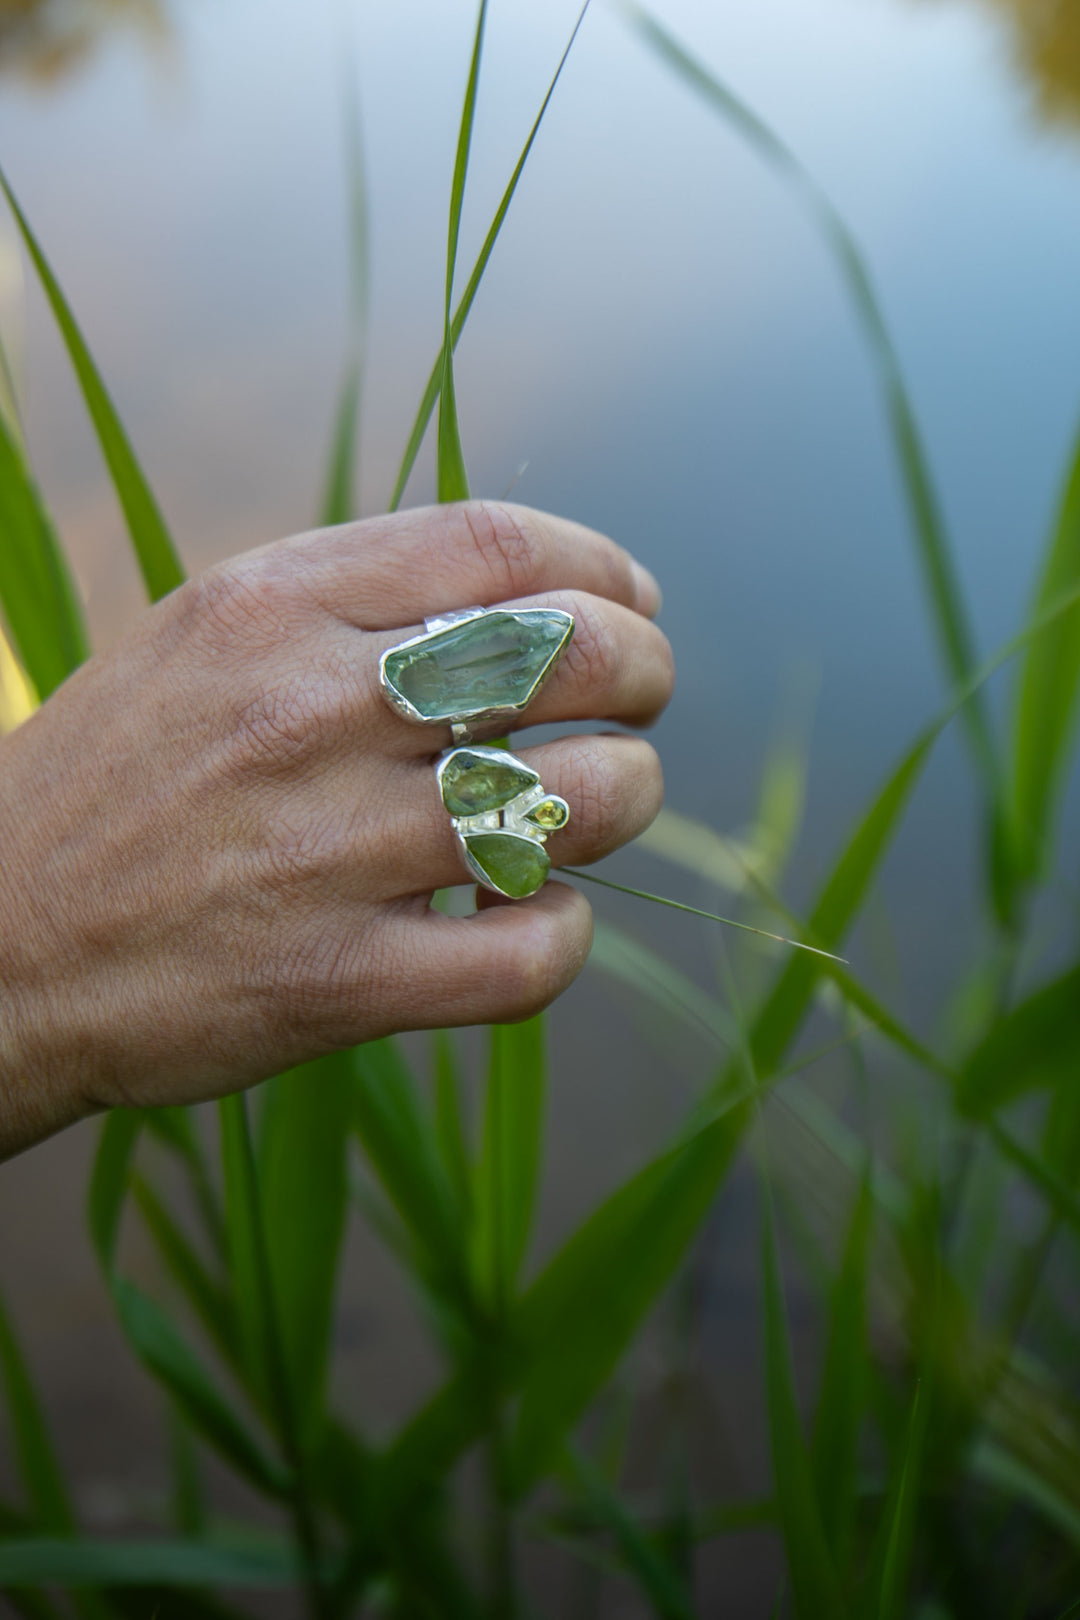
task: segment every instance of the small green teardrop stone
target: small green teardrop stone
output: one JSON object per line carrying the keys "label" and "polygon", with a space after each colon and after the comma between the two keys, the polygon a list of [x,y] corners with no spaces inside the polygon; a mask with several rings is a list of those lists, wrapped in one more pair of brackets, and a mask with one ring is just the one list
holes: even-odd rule
{"label": "small green teardrop stone", "polygon": [[550,858],[542,845],[533,839],[503,832],[491,832],[466,835],[465,842],[470,855],[498,891],[510,898],[524,898],[536,892],[544,883],[550,869]]}
{"label": "small green teardrop stone", "polygon": [[442,769],[440,783],[444,807],[453,816],[470,816],[500,809],[539,781],[537,774],[504,751],[498,760],[491,757],[491,752],[462,747],[449,756]]}

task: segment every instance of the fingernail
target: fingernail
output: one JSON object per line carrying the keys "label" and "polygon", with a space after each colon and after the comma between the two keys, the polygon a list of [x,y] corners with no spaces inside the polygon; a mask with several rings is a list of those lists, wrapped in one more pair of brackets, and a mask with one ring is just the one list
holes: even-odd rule
{"label": "fingernail", "polygon": [[662,606],[662,594],[658,583],[653,575],[636,560],[632,564],[636,591],[638,611],[650,618],[655,617]]}

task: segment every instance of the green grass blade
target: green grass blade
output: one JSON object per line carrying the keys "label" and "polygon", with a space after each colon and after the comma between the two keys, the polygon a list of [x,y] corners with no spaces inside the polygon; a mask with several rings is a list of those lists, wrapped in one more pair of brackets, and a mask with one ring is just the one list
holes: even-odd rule
{"label": "green grass blade", "polygon": [[355,74],[350,68],[344,83],[344,134],[349,213],[349,322],[346,366],[336,416],[329,463],[318,521],[323,527],[344,523],[356,516],[359,505],[357,487],[358,436],[369,322],[370,288],[370,255],[368,193],[362,124]]}
{"label": "green grass blade", "polygon": [[152,492],[136,460],[127,437],[63,293],[2,171],[0,182],[63,338],[119,501],[148,594],[155,601],[183,582],[185,574]]}
{"label": "green grass blade", "polygon": [[352,357],[347,363],[335,417],[330,457],[318,517],[319,527],[326,527],[346,523],[356,516],[358,504],[356,488],[357,443],[359,428],[363,373],[362,365],[358,359]]}
{"label": "green grass blade", "polygon": [[288,1483],[282,1471],[268,1459],[167,1314],[117,1271],[116,1254],[123,1208],[132,1183],[132,1160],[145,1119],[142,1109],[116,1110],[105,1118],[93,1167],[88,1200],[88,1222],[94,1248],[114,1302],[121,1328],[138,1359],[168,1391],[191,1425],[228,1461],[257,1488],[272,1495],[285,1495]]}
{"label": "green grass blade", "polygon": [[474,1194],[461,1082],[452,1037],[448,1031],[437,1031],[434,1036],[435,1090],[435,1133],[446,1178],[456,1198],[464,1228],[471,1226],[474,1213]]}
{"label": "green grass blade", "polygon": [[730,1017],[718,998],[699,986],[664,958],[622,930],[599,918],[594,923],[593,945],[588,965],[628,985],[640,996],[644,996],[663,1013],[699,1030],[709,1041],[730,1048],[737,1044],[737,1032]]}
{"label": "green grass blade", "polygon": [[186,1420],[238,1473],[264,1494],[279,1498],[288,1495],[290,1480],[265,1454],[165,1312],[124,1277],[114,1277],[112,1291],[120,1323],[134,1351],[147,1369],[163,1384],[185,1415]]}
{"label": "green grass blade", "polygon": [[966,1061],[958,1081],[957,1098],[962,1110],[975,1117],[983,1117],[1034,1088],[1075,1083],[1080,1057],[1080,966],[1040,989],[998,1021]]}
{"label": "green grass blade", "polygon": [[235,1315],[226,1290],[209,1272],[201,1258],[155,1189],[142,1176],[134,1175],[132,1184],[135,1201],[166,1269],[192,1308],[218,1352],[234,1370],[239,1370],[237,1358],[239,1349]]}
{"label": "green grass blade", "polygon": [[1080,1201],[1073,1187],[1033,1154],[1008,1131],[996,1117],[991,1116],[985,1122],[988,1133],[1004,1157],[1010,1161],[1042,1196],[1059,1217],[1080,1235]]}
{"label": "green grass blade", "polygon": [[[888,778],[841,855],[807,922],[809,935],[826,947],[840,943],[856,916],[884,858],[940,728],[936,726],[919,738]],[[817,960],[802,953],[790,960],[754,1021],[749,1035],[755,1070],[764,1079],[775,1071],[801,1025],[822,970]]]}
{"label": "green grass blade", "polygon": [[[996,671],[1080,603],[1080,589],[1067,594],[1004,644],[958,692],[946,708],[924,729],[891,772],[835,864],[805,927],[810,938],[826,949],[838,945],[858,913],[887,852],[909,798],[936,741],[955,715],[962,711]],[[803,1020],[820,975],[826,970],[836,973],[840,971],[803,953],[789,961],[753,1022],[750,1037],[755,1072],[765,1080],[776,1070]],[[731,1080],[730,1070],[721,1083]]]}
{"label": "green grass blade", "polygon": [[258,1180],[267,1249],[290,1386],[295,1393],[298,1420],[306,1446],[322,1421],[335,1298],[348,1204],[347,1156],[352,1109],[353,1069],[348,1053],[331,1055],[275,1078],[266,1089],[258,1142]]}
{"label": "green grass blade", "polygon": [[[586,0],[571,35],[497,209],[450,325],[450,348],[456,349],[527,160],[588,7]],[[444,372],[445,334],[444,343],[430,374],[410,434],[388,507],[389,512],[396,511],[401,501],[432,414],[439,399]]]}
{"label": "green grass blade", "polygon": [[0,1300],[0,1372],[8,1413],[8,1424],[18,1476],[36,1528],[47,1532],[64,1533],[74,1529],[74,1516],[63,1473],[28,1366],[11,1324],[4,1304]]}
{"label": "green grass blade", "polygon": [[[1080,1494],[1077,1489],[1075,1401],[1061,1401],[1057,1404],[1064,1422],[1053,1443],[1047,1444],[1050,1435],[1039,1432],[1048,1418],[1052,1425],[1059,1412],[1037,1413],[1033,1427],[1028,1428],[1025,1413],[1011,1425],[1013,1433],[979,1439],[968,1461],[972,1476],[994,1487],[1006,1502],[1018,1502],[1033,1509],[1046,1525],[1051,1525],[1072,1545],[1074,1574],[1076,1569],[1075,1558],[1080,1549]],[[1018,1428],[1028,1429],[1026,1433],[1016,1433]]]}
{"label": "green grass blade", "polygon": [[263,1282],[259,1226],[260,1210],[251,1159],[246,1108],[242,1097],[233,1095],[218,1103],[224,1192],[230,1305],[235,1318],[238,1346],[237,1360],[244,1373],[244,1382],[256,1404],[266,1411],[274,1409],[271,1364],[274,1352],[269,1343],[268,1307]]}
{"label": "green grass blade", "polygon": [[[1013,730],[1012,777],[1013,814],[1023,875],[1031,879],[1050,866],[1053,827],[1075,729],[1080,678],[1080,606],[1061,619],[1029,647],[1018,674]],[[1038,613],[1080,582],[1080,439],[1073,451],[1067,478],[1037,586],[1034,610]]]}
{"label": "green grass blade", "polygon": [[529,1237],[540,1167],[546,1070],[543,1018],[537,1017],[519,1025],[491,1027],[483,1151],[476,1181],[478,1269],[485,1295],[499,1316],[512,1296]]}
{"label": "green grass blade", "polygon": [[423,1259],[429,1280],[463,1302],[469,1291],[464,1231],[458,1226],[456,1202],[445,1173],[435,1135],[420,1111],[412,1077],[393,1041],[385,1039],[354,1049],[353,1126],[386,1194],[407,1227]]}
{"label": "green grass blade", "polygon": [[448,347],[445,354],[442,384],[440,394],[437,458],[437,499],[441,502],[463,501],[469,499],[470,489],[461,442],[451,356]]}
{"label": "green grass blade", "polygon": [[177,1534],[188,1539],[202,1538],[207,1534],[209,1516],[205,1490],[195,1441],[180,1412],[170,1403],[169,1410],[169,1432],[171,1475],[171,1514]]}
{"label": "green grass blade", "polygon": [[116,1250],[124,1204],[130,1188],[132,1160],[145,1119],[144,1111],[137,1109],[114,1109],[107,1115],[102,1124],[89,1187],[87,1211],[88,1226],[100,1266],[107,1280],[111,1280],[115,1270]]}
{"label": "green grass blade", "polygon": [[745,1103],[730,1109],[637,1173],[594,1211],[556,1254],[524,1296],[512,1322],[515,1338],[528,1349],[528,1369],[522,1380],[518,1419],[511,1445],[509,1472],[515,1494],[527,1493],[552,1464],[568,1432],[614,1370],[635,1331],[680,1262],[711,1205],[730,1165],[747,1121]]}
{"label": "green grass blade", "polygon": [[134,1542],[96,1541],[42,1537],[0,1542],[0,1584],[50,1585],[95,1584],[114,1586],[144,1586],[157,1582],[180,1585],[262,1589],[294,1586],[298,1577],[298,1562],[291,1547],[267,1545],[244,1550],[195,1542],[138,1541]]}
{"label": "green grass blade", "polygon": [[838,1584],[819,1509],[809,1455],[804,1438],[795,1391],[790,1342],[770,1198],[767,1189],[763,1200],[763,1258],[765,1371],[773,1468],[791,1590],[798,1620],[838,1620],[843,1613]]}
{"label": "green grass blade", "polygon": [[891,1491],[882,1528],[880,1571],[872,1580],[872,1596],[867,1612],[867,1620],[897,1620],[906,1611],[904,1599],[910,1572],[919,1499],[919,1482],[926,1443],[929,1403],[921,1387],[917,1389],[912,1408],[901,1466]]}
{"label": "green grass blade", "polygon": [[829,1304],[826,1355],[812,1444],[813,1474],[823,1527],[836,1567],[842,1571],[849,1563],[855,1529],[858,1500],[859,1443],[868,1390],[867,1295],[869,1247],[873,1228],[874,1203],[872,1173],[868,1167],[857,1194],[839,1274]]}
{"label": "green grass blade", "polygon": [[224,1218],[217,1188],[211,1179],[205,1151],[193,1122],[193,1113],[185,1107],[157,1107],[146,1112],[145,1124],[149,1134],[177,1156],[186,1174],[205,1234],[213,1252],[224,1264],[226,1259]]}
{"label": "green grass blade", "polygon": [[[744,138],[799,194],[832,254],[866,344],[883,398],[893,451],[902,481],[928,599],[946,672],[953,686],[968,682],[976,666],[975,643],[939,501],[901,368],[862,249],[828,197],[790,149],[756,113],[670,34],[657,20],[636,5],[624,4],[623,9],[640,37],[671,70]],[[978,768],[995,804],[1000,790],[1000,768],[987,711],[980,698],[966,708],[964,720]]]}
{"label": "green grass blade", "polygon": [[4,417],[0,414],[0,529],[4,540],[0,552],[0,602],[20,658],[40,697],[46,698],[87,656],[89,649],[82,613],[67,564],[23,451]]}
{"label": "green grass blade", "polygon": [[224,1098],[217,1107],[221,1126],[227,1219],[233,1264],[233,1299],[241,1330],[252,1333],[251,1360],[254,1388],[265,1388],[280,1445],[291,1475],[289,1497],[297,1541],[302,1553],[311,1614],[323,1613],[319,1572],[321,1558],[318,1531],[309,1491],[307,1458],[275,1288],[253,1144],[248,1119],[246,1095],[239,1093]]}
{"label": "green grass blade", "polygon": [[[62,1615],[58,1607],[39,1591],[27,1587],[19,1588],[0,1584],[0,1595],[6,1602],[12,1614],[20,1616],[22,1620],[67,1620],[66,1612]],[[24,1515],[0,1499],[0,1544],[33,1537],[33,1526]]]}
{"label": "green grass blade", "polygon": [[437,497],[440,502],[467,500],[470,492],[460,436],[453,371],[453,347],[450,336],[453,301],[453,288],[462,210],[473,126],[488,0],[480,0],[477,22],[456,150],[450,201],[446,263],[442,360],[437,443]]}
{"label": "green grass blade", "polygon": [[569,1455],[571,1473],[595,1522],[611,1532],[625,1567],[651,1606],[651,1611],[664,1620],[693,1620],[694,1611],[682,1581],[661,1553],[654,1540],[640,1528],[602,1472],[581,1453],[572,1450]]}
{"label": "green grass blade", "polygon": [[0,1586],[0,1594],[8,1604],[12,1613],[19,1616],[24,1620],[66,1620],[66,1616],[62,1616],[56,1606],[38,1592],[25,1588],[8,1587]]}
{"label": "green grass blade", "polygon": [[713,1114],[709,1122],[641,1170],[599,1206],[551,1260],[511,1313],[506,1346],[496,1359],[481,1348],[402,1430],[381,1461],[376,1494],[388,1519],[404,1511],[418,1494],[437,1482],[489,1424],[493,1396],[500,1389],[524,1393],[507,1463],[507,1485],[521,1496],[556,1460],[568,1430],[605,1382],[641,1320],[677,1266],[709,1206],[738,1146],[746,1121],[734,1104]]}

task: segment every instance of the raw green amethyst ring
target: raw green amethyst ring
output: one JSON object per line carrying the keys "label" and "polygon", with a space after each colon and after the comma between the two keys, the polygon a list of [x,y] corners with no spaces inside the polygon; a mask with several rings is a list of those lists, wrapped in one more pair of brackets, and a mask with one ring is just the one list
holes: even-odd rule
{"label": "raw green amethyst ring", "polygon": [[570,817],[566,801],[544,791],[537,773],[504,748],[475,746],[457,747],[444,754],[435,767],[440,793],[462,848],[465,863],[472,877],[485,887],[510,898],[523,898],[536,892],[546,880],[552,862],[544,846],[547,835],[564,827]]}
{"label": "raw green amethyst ring", "polygon": [[563,653],[574,631],[574,616],[558,609],[469,608],[425,620],[425,633],[400,643],[383,653],[378,674],[385,699],[396,712],[415,722],[450,725],[454,743],[469,741],[476,725],[512,720],[528,706]]}

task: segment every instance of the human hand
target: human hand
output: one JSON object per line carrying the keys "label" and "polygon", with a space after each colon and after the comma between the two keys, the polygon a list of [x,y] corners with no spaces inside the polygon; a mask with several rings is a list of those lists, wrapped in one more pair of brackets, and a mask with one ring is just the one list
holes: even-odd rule
{"label": "human hand", "polygon": [[[404,1029],[516,1020],[542,1009],[576,977],[590,948],[591,909],[576,890],[551,882],[529,900],[507,903],[481,889],[476,916],[452,919],[429,908],[433,889],[465,881],[460,850],[436,789],[432,758],[450,743],[449,728],[415,726],[390,711],[377,688],[379,655],[437,613],[474,604],[553,605],[575,614],[575,637],[521,723],[600,719],[647,724],[669,700],[674,674],[668,641],[649,620],[660,602],[654,580],[611,541],[571,523],[516,507],[473,503],[413,511],[287,539],[216,566],[155,606],[120,644],[88,661],[0,749],[0,1151],[12,1152],[100,1107],[195,1102],[222,1095],[324,1052]],[[663,787],[655,751],[638,737],[576,736],[518,752],[571,807],[571,823],[549,846],[554,864],[593,861],[642,832],[659,809]]]}

